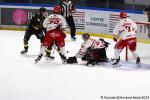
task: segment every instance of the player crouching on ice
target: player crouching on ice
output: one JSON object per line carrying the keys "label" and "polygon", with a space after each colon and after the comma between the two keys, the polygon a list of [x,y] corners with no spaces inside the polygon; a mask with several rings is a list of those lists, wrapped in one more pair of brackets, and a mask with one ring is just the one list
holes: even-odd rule
{"label": "player crouching on ice", "polygon": [[41,47],[40,52],[37,58],[36,60],[35,58],[35,63],[38,63],[42,57],[44,52],[45,52],[46,47],[50,47],[49,46],[51,47],[50,52],[51,52],[53,44],[54,46],[54,43],[57,47],[57,49],[56,49],[60,56],[63,63],[67,63],[66,57],[65,44],[65,40],[64,40],[66,36],[65,33],[66,35],[66,22],[65,18],[61,15],[60,14],[61,10],[60,6],[55,6],[54,9],[53,14],[50,15],[44,20],[43,25],[47,30],[42,44],[42,49]]}
{"label": "player crouching on ice", "polygon": [[82,44],[80,49],[76,55],[72,57],[69,57],[67,61],[69,64],[76,63],[77,63],[77,58],[81,58],[83,60],[87,60],[87,66],[90,64],[94,65],[99,62],[107,62],[108,60],[108,59],[106,55],[106,48],[107,48],[109,43],[105,41],[103,41],[105,40],[101,38],[98,40],[90,38],[90,35],[88,33],[84,33],[83,35],[82,33],[82,38],[84,42]]}

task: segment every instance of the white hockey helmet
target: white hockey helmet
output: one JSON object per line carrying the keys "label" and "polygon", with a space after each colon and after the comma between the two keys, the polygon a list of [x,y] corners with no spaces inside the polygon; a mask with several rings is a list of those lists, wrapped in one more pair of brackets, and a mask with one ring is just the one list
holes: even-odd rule
{"label": "white hockey helmet", "polygon": [[90,37],[91,36],[87,33],[83,33],[82,35],[82,39],[85,41],[87,41]]}

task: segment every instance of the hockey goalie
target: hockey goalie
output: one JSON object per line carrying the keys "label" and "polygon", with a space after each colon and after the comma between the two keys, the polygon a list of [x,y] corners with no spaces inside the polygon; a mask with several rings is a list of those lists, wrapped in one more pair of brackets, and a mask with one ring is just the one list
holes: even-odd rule
{"label": "hockey goalie", "polygon": [[68,58],[67,61],[69,64],[78,63],[77,58],[81,58],[82,60],[86,60],[87,62],[87,67],[90,64],[94,65],[99,62],[107,62],[108,60],[106,53],[106,49],[108,46],[110,44],[103,39],[101,38],[97,39],[99,40],[91,38],[89,34],[88,33],[84,33],[83,35],[82,33],[82,38],[84,42],[82,44],[80,49],[75,56],[71,57]]}

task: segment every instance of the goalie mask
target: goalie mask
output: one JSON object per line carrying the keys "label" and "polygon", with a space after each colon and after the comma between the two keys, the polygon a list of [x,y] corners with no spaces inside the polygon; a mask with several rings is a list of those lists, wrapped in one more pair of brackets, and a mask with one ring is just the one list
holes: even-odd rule
{"label": "goalie mask", "polygon": [[87,33],[83,33],[85,34],[82,34],[82,38],[85,42],[86,41],[90,38],[90,35]]}

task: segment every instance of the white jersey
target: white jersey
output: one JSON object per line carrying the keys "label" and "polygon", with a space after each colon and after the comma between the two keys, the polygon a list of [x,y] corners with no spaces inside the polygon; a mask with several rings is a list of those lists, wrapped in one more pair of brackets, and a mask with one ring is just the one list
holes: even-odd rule
{"label": "white jersey", "polygon": [[44,20],[43,25],[47,30],[47,31],[56,29],[56,28],[60,27],[60,31],[61,30],[66,28],[66,21],[64,17],[62,15],[58,14],[52,14],[50,15]]}
{"label": "white jersey", "polygon": [[122,40],[128,39],[131,38],[136,37],[137,27],[136,23],[131,20],[132,19],[125,18],[123,19],[122,19],[117,23],[115,29],[114,27],[113,35],[118,36],[120,36]]}
{"label": "white jersey", "polygon": [[84,56],[86,53],[88,48],[90,47],[92,49],[105,48],[105,47],[104,43],[100,40],[96,40],[96,39],[89,38],[88,40],[83,43],[82,43],[81,47],[79,51],[76,55],[76,57],[80,58]]}

